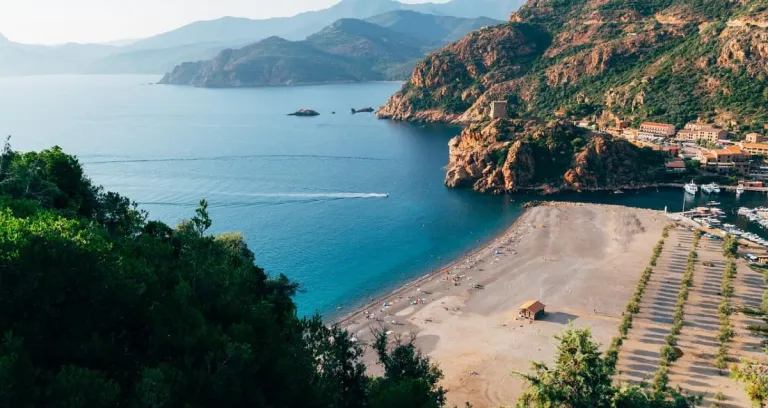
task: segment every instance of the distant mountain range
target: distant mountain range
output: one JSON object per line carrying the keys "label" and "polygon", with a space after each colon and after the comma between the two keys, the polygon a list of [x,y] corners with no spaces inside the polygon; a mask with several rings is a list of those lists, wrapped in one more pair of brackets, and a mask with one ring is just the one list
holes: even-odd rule
{"label": "distant mountain range", "polygon": [[[488,19],[507,20],[511,12],[517,10],[525,0],[452,0],[446,3],[406,4],[391,0],[344,0],[328,9],[302,13],[292,17],[257,20],[229,17],[192,23],[174,30],[141,40],[120,41],[107,44],[69,44],[56,46],[27,45],[9,41],[0,35],[0,75],[23,75],[69,73],[126,74],[158,74],[170,71],[176,65],[184,61],[193,61],[213,58],[224,49],[240,47],[274,36],[278,36],[290,40],[302,40],[340,19],[347,18],[365,19],[395,11],[414,11],[443,17],[448,21],[453,17],[476,19],[484,16]],[[373,22],[403,32],[407,15],[404,14],[389,21],[383,20]],[[454,40],[459,37],[444,31],[436,31],[430,34],[433,40],[447,38]],[[463,30],[452,23],[436,22],[433,28],[441,30]],[[449,28],[438,28],[447,23]],[[419,28],[425,34],[428,29]],[[410,33],[418,37],[419,33]],[[471,25],[476,23],[464,22]]]}
{"label": "distant mountain range", "polygon": [[[367,21],[349,18],[340,20],[301,41],[291,41],[278,37],[272,37],[236,50],[226,49],[210,60],[184,63],[178,66],[161,80],[161,84],[191,85],[202,87],[242,87],[309,84],[335,82],[348,82],[407,78],[415,65],[428,51],[436,49],[455,38],[488,25],[495,25],[502,22],[486,18],[466,19],[423,14],[410,11],[393,11],[371,18]],[[369,21],[380,21],[383,26]]]}

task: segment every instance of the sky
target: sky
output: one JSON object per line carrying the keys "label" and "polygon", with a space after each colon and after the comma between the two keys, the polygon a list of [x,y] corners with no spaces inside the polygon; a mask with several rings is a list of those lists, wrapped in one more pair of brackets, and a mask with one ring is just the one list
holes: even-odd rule
{"label": "sky", "polygon": [[[246,17],[255,19],[294,15],[303,11],[323,9],[339,2],[339,0],[0,0],[0,33],[15,42],[33,44],[59,44],[71,42],[108,42],[116,40],[144,38],[174,29],[194,21],[214,19],[224,16]],[[426,0],[400,0],[407,3],[420,3]]]}

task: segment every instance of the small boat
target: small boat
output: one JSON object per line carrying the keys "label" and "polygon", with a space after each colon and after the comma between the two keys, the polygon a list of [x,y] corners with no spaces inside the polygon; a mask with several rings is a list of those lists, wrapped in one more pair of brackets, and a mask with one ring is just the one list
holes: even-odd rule
{"label": "small boat", "polygon": [[620,190],[616,190],[612,193],[617,194],[624,194],[624,192]]}
{"label": "small boat", "polygon": [[706,184],[701,186],[702,193],[703,192],[709,194],[716,193],[720,193],[720,186],[715,183],[709,183],[711,184]]}
{"label": "small boat", "polygon": [[744,185],[741,184],[737,186],[736,190],[736,194],[739,195],[743,194],[745,192],[745,188]]}
{"label": "small boat", "polygon": [[707,204],[707,206],[717,206],[721,205],[721,203],[716,201],[709,201]]}
{"label": "small boat", "polygon": [[698,192],[698,187],[692,180],[691,183],[685,184],[684,188],[686,192],[686,193],[694,195]]}

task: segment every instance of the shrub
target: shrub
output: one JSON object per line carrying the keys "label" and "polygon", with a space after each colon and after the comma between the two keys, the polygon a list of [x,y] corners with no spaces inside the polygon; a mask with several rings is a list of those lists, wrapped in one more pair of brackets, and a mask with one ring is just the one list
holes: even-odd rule
{"label": "shrub", "polygon": [[718,314],[721,316],[729,316],[732,314],[732,310],[727,300],[723,300],[719,306],[718,309]]}
{"label": "shrub", "polygon": [[700,230],[696,230],[694,233],[693,242],[694,247],[698,247],[700,243],[701,238],[703,234],[704,233]]}
{"label": "shrub", "polygon": [[627,335],[629,330],[632,326],[632,314],[625,314],[621,324],[619,330],[623,337]]}
{"label": "shrub", "polygon": [[667,344],[663,346],[662,347],[660,351],[661,359],[661,360],[668,363],[674,362],[677,358],[677,355],[673,346],[671,345]]}
{"label": "shrub", "polygon": [[728,347],[727,343],[734,337],[734,330],[730,320],[730,316],[732,312],[730,303],[730,299],[733,295],[734,291],[732,280],[736,274],[736,265],[733,258],[729,258],[723,273],[721,285],[721,292],[722,300],[718,308],[718,314],[720,322],[720,327],[718,337],[720,345],[715,362],[715,367],[721,370],[727,368],[727,359]]}
{"label": "shrub", "polygon": [[657,394],[664,393],[666,390],[669,382],[668,369],[666,366],[663,366],[655,373],[652,385],[652,390]]}
{"label": "shrub", "polygon": [[716,401],[721,401],[719,402],[725,401],[726,397],[721,391],[719,391],[715,393],[713,397]]}
{"label": "shrub", "polygon": [[666,341],[668,345],[672,346],[676,346],[677,344],[677,339],[676,335],[671,333],[665,337],[665,341]]}

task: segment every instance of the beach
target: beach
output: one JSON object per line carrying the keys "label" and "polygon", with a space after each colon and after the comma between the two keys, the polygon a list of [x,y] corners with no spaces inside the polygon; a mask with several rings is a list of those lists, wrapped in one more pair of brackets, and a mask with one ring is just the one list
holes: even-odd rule
{"label": "beach", "polygon": [[[477,407],[512,406],[523,390],[523,383],[510,373],[528,371],[531,360],[552,362],[557,341],[553,337],[572,324],[576,327],[590,327],[596,340],[606,346],[617,333],[621,315],[664,227],[670,221],[663,212],[607,205],[554,203],[530,208],[504,233],[488,245],[436,272],[410,283],[341,319],[338,323],[357,337],[363,345],[372,338],[371,329],[382,329],[403,337],[416,336],[416,344],[440,366],[445,376],[442,384],[448,391],[448,406],[463,406],[466,401]],[[538,300],[546,305],[546,317],[534,322],[518,318],[518,306],[530,300]],[[372,372],[381,371],[372,352],[368,349],[365,360]]]}

